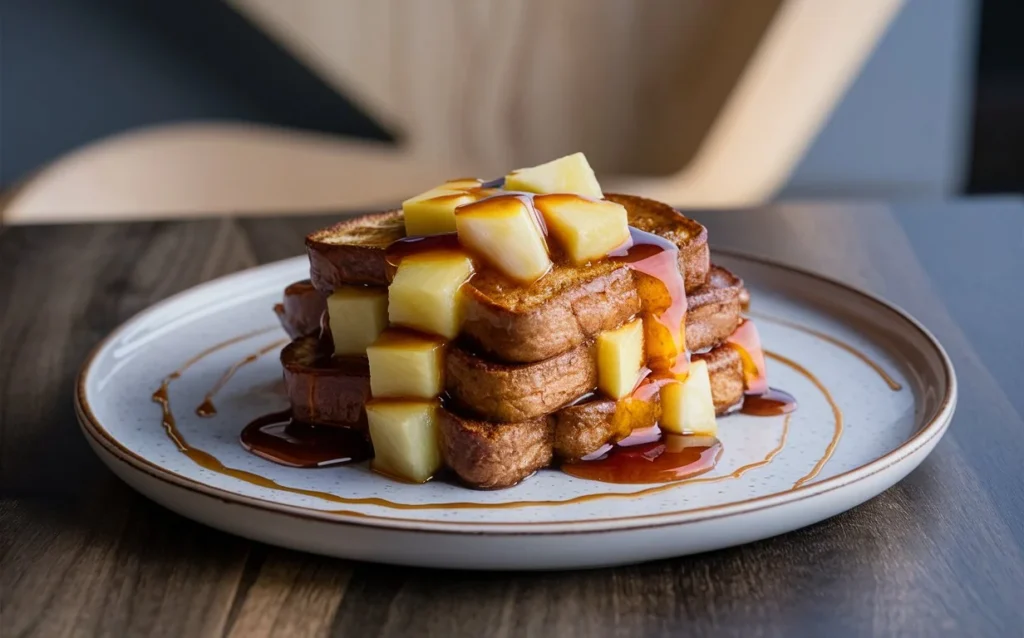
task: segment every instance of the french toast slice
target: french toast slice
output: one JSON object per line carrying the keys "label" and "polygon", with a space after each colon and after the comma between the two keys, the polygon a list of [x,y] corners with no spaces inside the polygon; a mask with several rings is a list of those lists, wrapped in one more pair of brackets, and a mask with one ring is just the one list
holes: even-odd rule
{"label": "french toast slice", "polygon": [[283,348],[280,355],[286,391],[292,408],[293,417],[298,421],[320,425],[366,428],[365,402],[370,398],[370,384],[368,363],[366,357],[331,357],[322,351],[322,346],[316,336],[300,336]]}
{"label": "french toast slice", "polygon": [[321,317],[326,307],[326,298],[312,286],[309,279],[293,283],[285,288],[282,301],[274,306],[274,310],[287,334],[293,339],[298,337],[316,333],[320,328]]}
{"label": "french toast slice", "polygon": [[737,349],[727,344],[723,344],[705,353],[694,355],[694,360],[701,359],[707,363],[711,386],[711,390],[714,407],[717,415],[723,415],[739,404],[742,400],[747,389],[744,373],[742,357]]}
{"label": "french toast slice", "polygon": [[440,409],[438,421],[442,456],[445,463],[467,486],[479,489],[499,489],[513,486],[540,469],[550,466],[553,460],[554,420],[548,416],[511,423],[496,424],[460,416],[446,409]]}
{"label": "french toast slice", "polygon": [[[605,444],[621,440],[633,430],[655,425],[660,414],[660,402],[657,392],[645,398],[629,398],[617,401],[600,397],[565,407],[551,414],[508,423],[492,422],[466,416],[448,406],[441,410],[440,427],[442,454],[446,463],[467,486],[483,489],[497,489],[515,485],[536,471],[553,463],[555,459],[575,460],[597,451]],[[707,361],[712,385],[712,398],[718,415],[724,414],[742,401],[745,387],[740,354],[729,345],[721,345],[693,358]]]}
{"label": "french toast slice", "polygon": [[[495,422],[512,422],[549,414],[595,388],[597,379],[597,353],[592,341],[585,342],[563,353],[533,363],[513,363],[495,362],[462,345],[450,346],[445,365],[446,390],[452,399],[467,413]],[[706,351],[723,342],[736,330],[742,320],[739,301],[743,287],[741,280],[724,268],[713,267],[708,282],[689,297],[690,308],[687,314],[686,331],[688,346],[695,352]]]}
{"label": "french toast slice", "polygon": [[325,295],[329,295],[336,287],[343,285],[370,285],[387,286],[389,282],[385,254],[386,247],[405,236],[404,219],[401,210],[363,215],[346,220],[309,234],[305,241],[310,264],[310,278],[314,286]]}
{"label": "french toast slice", "polygon": [[[465,288],[463,333],[482,352],[498,360],[510,362],[534,362],[549,358],[578,346],[602,331],[615,328],[640,310],[640,300],[632,273],[625,264],[602,261],[582,266],[556,266],[533,285],[521,286],[490,269],[478,273]],[[351,219],[309,235],[306,240],[312,283],[325,295],[341,284],[388,285],[385,247],[404,236],[401,211],[393,211]],[[625,206],[631,226],[668,238],[679,246],[679,259],[687,290],[696,290],[706,283],[709,264],[706,228],[665,204],[633,196],[610,194],[606,198]]]}
{"label": "french toast slice", "polygon": [[701,352],[709,349],[723,341],[736,330],[740,323],[745,298],[749,302],[749,294],[741,279],[727,269],[713,265],[710,270],[707,283],[688,295],[688,305],[686,325],[686,334],[687,344],[691,352]]}
{"label": "french toast slice", "polygon": [[576,460],[594,452],[606,443],[618,441],[626,437],[635,429],[647,428],[656,424],[661,414],[660,396],[656,392],[644,397],[627,397],[617,401],[607,398],[596,398],[566,407],[555,413],[554,452],[556,457],[569,460]]}
{"label": "french toast slice", "polygon": [[597,384],[597,354],[593,342],[587,342],[569,351],[537,363],[525,364],[511,364],[497,363],[479,357],[459,347],[450,348],[445,360],[445,390],[459,407],[488,421],[513,422],[549,414],[595,388]]}
{"label": "french toast slice", "polygon": [[[311,264],[311,279],[318,289],[328,295],[337,285],[354,284],[387,286],[389,281],[384,251],[393,242],[405,237],[404,217],[400,209],[363,215],[348,219],[309,234],[305,241]],[[626,208],[629,224],[641,230],[657,234],[675,243],[680,249],[680,264],[688,291],[704,284],[709,267],[709,252],[706,228],[666,204],[637,196],[610,193],[605,195],[605,199],[621,204]]]}
{"label": "french toast slice", "polygon": [[705,284],[710,266],[710,252],[706,228],[668,205],[658,201],[632,195],[609,193],[604,198],[626,207],[628,224],[642,231],[653,233],[671,241],[679,247],[679,264],[684,277],[685,286],[688,293]]}

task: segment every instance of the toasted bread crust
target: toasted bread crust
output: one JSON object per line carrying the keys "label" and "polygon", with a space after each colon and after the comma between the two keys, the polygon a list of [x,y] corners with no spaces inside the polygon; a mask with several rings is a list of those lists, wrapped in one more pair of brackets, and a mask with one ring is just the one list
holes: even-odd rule
{"label": "toasted bread crust", "polygon": [[[620,440],[629,434],[631,430],[653,425],[661,416],[660,396],[656,393],[646,401],[628,398],[617,402],[606,398],[597,399],[564,408],[555,414],[555,455],[564,459],[579,459],[598,450],[602,445]],[[707,361],[712,390],[712,399],[717,415],[723,415],[743,400],[745,388],[741,358],[736,350],[727,345],[721,345],[706,353],[694,356],[695,360],[701,359]]]}
{"label": "toasted bread crust", "polygon": [[370,398],[369,372],[367,360],[363,357],[328,358],[320,355],[317,336],[304,336],[294,340],[282,350],[280,358],[284,372],[285,386],[295,420],[314,424],[353,427],[366,427],[365,402]]}
{"label": "toasted bread crust", "polygon": [[[311,264],[311,279],[318,290],[328,295],[337,286],[346,284],[367,285],[385,285],[389,283],[384,253],[388,245],[405,236],[404,219],[401,209],[353,217],[307,235],[306,244]],[[630,225],[642,230],[660,235],[676,243],[680,250],[679,259],[688,292],[704,284],[710,266],[707,232],[703,226],[666,204],[637,196],[609,193],[604,197],[626,207]]]}
{"label": "toasted bread crust", "polygon": [[679,264],[684,276],[687,293],[705,284],[710,266],[710,254],[707,231],[705,227],[668,205],[651,199],[630,195],[607,193],[605,199],[621,204],[627,209],[629,225],[640,230],[656,234],[673,242],[679,247]]}
{"label": "toasted bread crust", "polygon": [[310,280],[302,280],[294,283],[285,288],[282,303],[274,305],[274,310],[287,334],[293,339],[302,336],[313,334],[319,331],[321,318],[326,308],[326,298],[312,286]]}
{"label": "toasted bread crust", "polygon": [[[539,361],[513,364],[497,363],[461,347],[453,347],[447,356],[446,375],[447,392],[463,407],[472,413],[488,420],[507,422],[548,414],[596,387],[597,367],[596,350],[587,346],[578,346],[568,352]],[[726,269],[714,267],[707,285],[696,292],[690,301],[693,306],[687,315],[686,336],[690,348],[696,351],[709,350],[725,341],[741,323],[739,298],[743,283]],[[548,334],[561,334],[563,329],[559,324],[548,326],[538,320],[536,330],[542,331],[534,343],[542,343]],[[589,303],[600,302],[601,292],[596,292],[588,297]],[[628,316],[606,329],[615,328],[626,320]]]}
{"label": "toasted bread crust", "polygon": [[[554,455],[566,459],[577,459],[595,451],[606,443],[620,440],[633,429],[652,425],[660,417],[660,402],[656,394],[648,401],[630,399],[618,402],[600,398],[562,408],[552,414],[503,423],[470,417],[442,409],[440,427],[444,459],[466,485],[483,489],[494,489],[512,486],[539,469],[551,464]],[[325,360],[318,357],[316,337],[300,337],[284,348],[281,355],[287,391],[296,419],[324,425],[365,427],[365,402],[369,397],[369,374],[365,359],[359,358]],[[721,415],[742,400],[744,389],[742,363],[739,354],[727,344],[693,358],[707,360],[716,412]]]}
{"label": "toasted bread crust", "polygon": [[439,425],[442,456],[447,466],[453,470],[466,485],[480,489],[495,489],[511,487],[541,468],[549,466],[552,461],[553,439],[553,420],[547,416],[513,423],[490,423],[461,416],[442,408],[439,412]]}
{"label": "toasted bread crust", "polygon": [[[552,296],[544,303],[510,307],[507,298],[500,301],[489,295],[489,286],[466,286],[462,332],[482,352],[497,359],[512,362],[536,362],[555,356],[579,345],[603,331],[616,328],[641,310],[641,303],[631,271],[625,268],[608,269],[592,279],[563,287],[563,291]],[[562,270],[550,274],[560,278]]]}
{"label": "toasted bread crust", "polygon": [[[631,270],[623,264],[600,262],[582,267],[556,266],[550,273],[530,286],[512,285],[497,273],[486,271],[477,274],[464,289],[465,311],[464,334],[473,341],[477,349],[498,360],[523,363],[541,361],[574,348],[604,330],[614,328],[639,311],[640,302]],[[311,278],[317,289],[328,294],[337,286],[345,284],[388,285],[385,248],[405,234],[401,210],[354,218],[309,235],[306,241],[311,267]],[[679,260],[688,292],[695,291],[705,285],[710,267],[706,228],[665,204],[634,196],[607,194],[607,198],[626,207],[632,226],[667,237],[679,246]]]}
{"label": "toasted bread crust", "polygon": [[[661,413],[659,396],[655,394],[647,400],[629,398],[617,402],[610,399],[594,399],[563,408],[553,414],[510,423],[489,422],[466,417],[451,411],[443,411],[441,424],[442,450],[446,462],[466,485],[485,489],[508,487],[517,483],[539,469],[550,465],[555,457],[567,460],[579,459],[600,449],[603,445],[621,440],[633,430],[654,425]],[[707,361],[716,413],[722,415],[743,400],[744,385],[741,360],[737,352],[727,344],[695,357]]]}
{"label": "toasted bread crust", "polygon": [[729,271],[717,266],[712,266],[706,284],[689,295],[686,328],[686,336],[688,347],[695,352],[706,350],[721,343],[738,328],[742,320],[742,299],[745,289],[741,280]]}
{"label": "toasted bread crust", "polygon": [[555,414],[554,449],[556,456],[569,460],[579,459],[598,450],[604,444],[618,441],[629,435],[632,430],[653,426],[660,419],[661,411],[659,395],[655,393],[647,399],[628,397],[618,401],[604,398],[594,399],[564,408]]}
{"label": "toasted bread crust", "polygon": [[446,357],[445,376],[446,390],[459,406],[482,419],[497,422],[516,422],[549,414],[596,387],[597,379],[596,350],[592,343],[587,343],[537,364],[503,364],[482,359],[459,347],[451,347]]}
{"label": "toasted bread crust", "polygon": [[306,237],[306,245],[310,263],[310,277],[314,286],[327,296],[336,288],[342,285],[388,285],[385,251],[390,244],[405,236],[404,221],[401,211],[390,211],[355,217],[314,232]]}
{"label": "toasted bread crust", "polygon": [[711,383],[713,400],[717,415],[724,414],[743,400],[746,387],[743,371],[742,360],[737,350],[726,343],[705,353],[692,356],[696,360],[704,360],[707,364]]}

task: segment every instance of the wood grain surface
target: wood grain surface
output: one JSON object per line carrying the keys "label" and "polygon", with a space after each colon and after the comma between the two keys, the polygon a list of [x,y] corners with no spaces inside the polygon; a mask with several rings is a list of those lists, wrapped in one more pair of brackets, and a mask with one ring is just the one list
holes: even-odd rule
{"label": "wood grain surface", "polygon": [[1020,390],[1024,381],[1024,203],[1005,199],[917,206],[791,205],[762,210],[695,215],[709,227],[713,245],[737,248],[821,272],[884,295],[922,320],[949,350],[961,383],[959,407],[951,429],[931,457],[897,487],[849,512],[803,530],[743,547],[629,567],[564,573],[463,573],[383,566],[330,559],[271,547],[227,535],[175,515],[128,489],[93,456],[76,425],[71,399],[74,374],[91,347],[118,324],[153,302],[219,275],[301,253],[303,234],[330,221],[326,217],[9,228],[0,229],[0,636],[630,636],[1024,636],[1024,398]]}

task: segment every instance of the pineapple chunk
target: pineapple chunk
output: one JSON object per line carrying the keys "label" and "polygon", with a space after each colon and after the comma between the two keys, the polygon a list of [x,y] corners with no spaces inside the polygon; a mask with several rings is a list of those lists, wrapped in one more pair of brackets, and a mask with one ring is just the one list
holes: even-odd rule
{"label": "pineapple chunk", "polygon": [[433,401],[403,401],[371,400],[366,405],[370,435],[375,455],[371,466],[373,470],[397,479],[417,483],[423,483],[429,480],[442,464],[437,421],[437,403]]}
{"label": "pineapple chunk", "polygon": [[545,241],[529,199],[521,196],[508,195],[491,198],[459,207],[456,211],[455,220],[459,241],[468,249],[509,277],[523,284],[529,284],[543,276],[552,266]]}
{"label": "pineapple chunk", "polygon": [[711,436],[717,436],[717,425],[712,395],[710,379],[706,361],[696,360],[691,363],[688,377],[682,381],[673,381],[664,386],[660,392],[662,408],[660,423],[662,430],[677,434],[687,434]]}
{"label": "pineapple chunk", "polygon": [[457,336],[461,326],[462,316],[460,287],[473,273],[473,264],[468,256],[460,252],[450,251],[433,251],[404,257],[399,264],[394,278],[388,289],[388,316],[392,325],[410,328],[452,339]]}
{"label": "pineapple chunk", "polygon": [[479,199],[480,195],[473,192],[480,189],[481,181],[473,178],[461,178],[448,181],[441,185],[404,201],[402,205],[407,236],[428,235],[455,232],[454,213],[455,207]]}
{"label": "pineapple chunk", "polygon": [[644,333],[642,320],[638,318],[614,330],[602,332],[597,339],[598,371],[598,387],[601,392],[614,399],[620,399],[629,395],[637,384],[644,359]]}
{"label": "pineapple chunk", "polygon": [[536,208],[543,216],[549,231],[574,264],[579,265],[604,257],[614,250],[624,245],[630,238],[626,209],[620,204],[607,201],[596,201],[569,194],[538,195],[534,200]]}
{"label": "pineapple chunk", "polygon": [[442,369],[444,349],[442,340],[398,329],[388,329],[366,350],[369,363],[371,393],[374,398],[410,398],[429,399],[436,398],[442,391]]}
{"label": "pineapple chunk", "polygon": [[330,328],[334,344],[334,352],[335,356],[350,355],[364,355],[367,347],[377,339],[388,325],[388,294],[383,288],[356,286],[340,286],[327,298],[327,309]]}
{"label": "pineapple chunk", "polygon": [[593,171],[583,153],[578,152],[540,165],[514,171],[505,177],[505,186],[506,190],[516,190],[541,194],[550,193],[572,193],[600,200],[604,196]]}
{"label": "pineapple chunk", "polygon": [[403,202],[403,207],[407,204],[431,199],[442,195],[472,191],[481,187],[482,183],[480,180],[473,178],[460,178],[458,179],[450,180],[441,185],[424,192],[408,199]]}
{"label": "pineapple chunk", "polygon": [[474,178],[455,178],[447,181],[437,188],[453,190],[472,190],[481,187],[482,183],[480,179]]}

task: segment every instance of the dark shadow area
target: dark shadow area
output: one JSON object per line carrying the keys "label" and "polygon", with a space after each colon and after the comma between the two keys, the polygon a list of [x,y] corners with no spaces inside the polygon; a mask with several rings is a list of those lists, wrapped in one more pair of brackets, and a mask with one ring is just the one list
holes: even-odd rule
{"label": "dark shadow area", "polygon": [[977,62],[971,161],[967,183],[967,193],[1024,191],[1024,43],[1021,36],[1021,28],[1024,23],[1024,4],[1016,0],[983,0],[981,7],[979,45]]}
{"label": "dark shadow area", "polygon": [[337,135],[390,141],[390,134],[228,5],[212,0],[145,1],[131,0],[36,0],[4,4],[0,33],[0,189],[64,153],[92,141],[132,128],[185,120],[238,120],[311,130]]}

